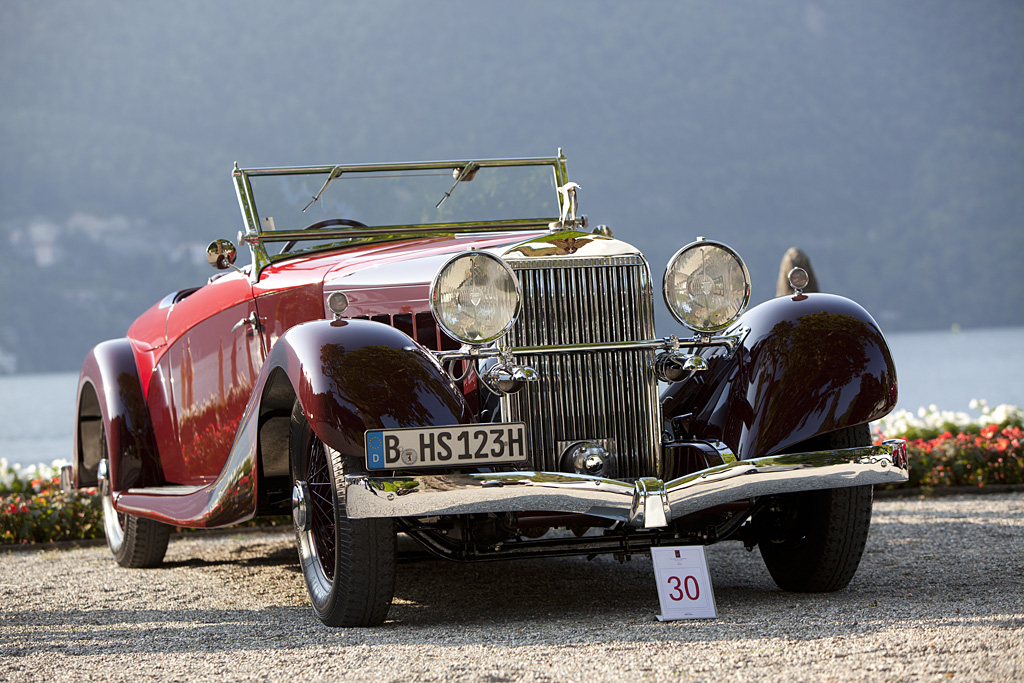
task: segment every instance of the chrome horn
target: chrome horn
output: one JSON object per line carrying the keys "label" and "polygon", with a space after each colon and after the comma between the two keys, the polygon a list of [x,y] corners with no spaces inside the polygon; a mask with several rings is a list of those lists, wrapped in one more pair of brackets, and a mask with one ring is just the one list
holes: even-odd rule
{"label": "chrome horn", "polygon": [[669,382],[678,382],[688,378],[693,372],[706,371],[708,366],[705,359],[701,356],[680,351],[678,338],[671,335],[668,339],[669,348],[658,355],[655,360],[654,367],[656,375],[660,381]]}
{"label": "chrome horn", "polygon": [[539,374],[532,367],[516,365],[511,363],[500,362],[493,365],[482,374],[481,378],[485,385],[494,393],[500,396],[504,396],[518,392],[524,387],[526,383],[539,380]]}

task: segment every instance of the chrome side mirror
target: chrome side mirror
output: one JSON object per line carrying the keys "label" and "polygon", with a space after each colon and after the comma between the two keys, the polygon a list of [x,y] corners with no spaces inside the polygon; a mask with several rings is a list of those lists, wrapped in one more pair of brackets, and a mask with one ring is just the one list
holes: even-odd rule
{"label": "chrome side mirror", "polygon": [[213,267],[219,270],[225,270],[229,268],[234,268],[234,264],[237,257],[237,250],[234,244],[230,240],[222,239],[217,239],[210,243],[206,252],[206,257],[209,264]]}

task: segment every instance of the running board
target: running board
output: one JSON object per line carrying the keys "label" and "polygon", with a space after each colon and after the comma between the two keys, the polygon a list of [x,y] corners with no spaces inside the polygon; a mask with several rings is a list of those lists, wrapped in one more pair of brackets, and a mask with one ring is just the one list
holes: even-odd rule
{"label": "running board", "polygon": [[179,485],[128,489],[113,494],[114,506],[117,511],[181,527],[198,528],[210,528],[228,526],[249,520],[255,515],[255,501],[243,492],[253,490],[246,486],[239,487],[244,494],[239,496],[221,495],[215,482],[207,485]]}

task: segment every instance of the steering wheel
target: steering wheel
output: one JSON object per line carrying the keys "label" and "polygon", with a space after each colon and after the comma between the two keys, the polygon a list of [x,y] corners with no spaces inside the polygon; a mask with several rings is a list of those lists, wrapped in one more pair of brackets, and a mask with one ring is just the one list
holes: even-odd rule
{"label": "steering wheel", "polygon": [[[365,228],[370,227],[365,224],[357,220],[345,218],[332,218],[319,221],[308,226],[303,230],[317,230],[328,227],[336,226],[359,227]],[[279,253],[282,254],[287,252],[296,244],[298,240],[288,240]]]}

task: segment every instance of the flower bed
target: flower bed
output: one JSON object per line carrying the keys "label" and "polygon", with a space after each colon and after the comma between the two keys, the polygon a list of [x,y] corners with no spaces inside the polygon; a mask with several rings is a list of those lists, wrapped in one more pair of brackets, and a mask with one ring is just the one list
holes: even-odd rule
{"label": "flower bed", "polygon": [[[9,464],[6,459],[0,457],[0,545],[51,542],[103,538],[104,534],[100,494],[95,487],[68,493],[61,491],[59,481],[59,467],[67,464],[67,460],[55,460],[49,465],[43,464],[24,467]],[[291,516],[270,516],[253,519],[238,526],[280,526],[291,525]]]}
{"label": "flower bed", "polygon": [[939,487],[962,486],[980,487],[1006,484],[1017,485],[1024,484],[1024,415],[1019,407],[1006,405],[989,408],[984,401],[972,401],[970,408],[981,412],[976,419],[963,412],[939,411],[935,405],[920,409],[916,416],[908,411],[896,411],[873,425],[878,441],[887,438],[903,438],[907,440],[910,463],[910,479],[906,484],[884,488],[921,488],[927,490]]}
{"label": "flower bed", "polygon": [[[910,459],[910,479],[906,484],[884,488],[919,488],[930,490],[941,487],[960,486],[980,487],[1004,484],[1024,485],[1024,410],[1005,404],[990,409],[983,401],[974,401],[970,407],[981,414],[976,419],[963,412],[940,411],[934,406],[920,409],[916,415],[907,411],[897,411],[872,426],[878,441],[888,438],[907,439]],[[0,544],[33,543],[98,538],[103,536],[102,512],[99,495],[95,488],[69,493],[59,490],[58,470],[66,461],[23,468],[11,465],[0,457]],[[274,525],[290,524],[289,517],[277,517],[250,522]]]}
{"label": "flower bed", "polygon": [[55,461],[50,465],[35,465],[27,468],[11,467],[5,459],[0,459],[0,544],[49,542],[97,538],[103,536],[102,510],[99,495],[95,488],[68,493],[60,491],[58,469],[66,461]]}

